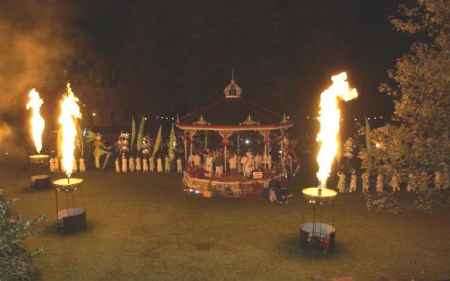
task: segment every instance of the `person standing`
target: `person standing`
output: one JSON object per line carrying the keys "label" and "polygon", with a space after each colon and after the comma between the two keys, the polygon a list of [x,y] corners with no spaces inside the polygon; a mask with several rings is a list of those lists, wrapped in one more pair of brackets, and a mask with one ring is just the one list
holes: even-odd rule
{"label": "person standing", "polygon": [[395,170],[392,176],[390,183],[389,183],[391,187],[393,192],[401,191],[400,190],[400,182],[398,173]]}
{"label": "person standing", "polygon": [[351,176],[350,182],[350,186],[349,191],[352,192],[356,192],[357,188],[357,177],[356,172],[357,171],[353,170]]}
{"label": "person standing", "polygon": [[337,174],[338,176],[338,182],[337,186],[339,193],[344,193],[345,191],[345,183],[346,179],[345,179],[346,177],[344,173],[340,170],[340,172],[339,170]]}
{"label": "person standing", "polygon": [[157,171],[158,173],[162,173],[163,171],[163,165],[162,160],[160,156],[158,156],[157,161]]}
{"label": "person standing", "polygon": [[376,191],[379,192],[384,192],[384,178],[382,174],[378,174],[376,184]]}

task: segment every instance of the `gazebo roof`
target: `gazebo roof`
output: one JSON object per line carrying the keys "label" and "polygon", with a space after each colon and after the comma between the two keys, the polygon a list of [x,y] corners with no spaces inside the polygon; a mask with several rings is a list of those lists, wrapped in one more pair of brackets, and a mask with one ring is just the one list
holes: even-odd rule
{"label": "gazebo roof", "polygon": [[293,125],[288,116],[279,114],[256,104],[248,100],[241,96],[241,89],[233,79],[224,89],[224,96],[220,97],[214,102],[182,117],[177,122],[177,127],[184,130],[200,130],[223,131],[249,131],[287,129]]}

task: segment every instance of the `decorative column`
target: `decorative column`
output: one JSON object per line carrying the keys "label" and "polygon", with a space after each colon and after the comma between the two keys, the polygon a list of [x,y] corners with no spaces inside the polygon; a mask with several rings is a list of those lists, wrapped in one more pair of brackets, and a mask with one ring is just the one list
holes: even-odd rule
{"label": "decorative column", "polygon": [[281,134],[281,142],[280,144],[282,153],[281,155],[281,159],[282,171],[283,175],[286,175],[286,166],[285,159],[286,161],[285,148],[285,131],[282,129],[280,130]]}
{"label": "decorative column", "polygon": [[187,141],[188,143],[189,133],[186,131],[184,131],[184,146],[185,162],[187,164],[185,164],[187,167],[188,159],[187,143]]}
{"label": "decorative column", "polygon": [[266,160],[268,157],[269,152],[270,136],[270,131],[261,131],[263,132],[259,132],[263,135],[264,141],[264,167],[267,168],[267,165]]}
{"label": "decorative column", "polygon": [[225,175],[227,173],[228,155],[228,151],[229,139],[231,135],[231,133],[230,132],[220,131],[219,134],[220,134],[222,138],[222,142],[224,147],[224,156],[223,154],[224,160],[224,171]]}
{"label": "decorative column", "polygon": [[188,134],[189,134],[190,147],[189,150],[190,152],[189,153],[191,157],[193,153],[193,143],[194,137],[196,133],[196,131],[194,130],[190,130]]}

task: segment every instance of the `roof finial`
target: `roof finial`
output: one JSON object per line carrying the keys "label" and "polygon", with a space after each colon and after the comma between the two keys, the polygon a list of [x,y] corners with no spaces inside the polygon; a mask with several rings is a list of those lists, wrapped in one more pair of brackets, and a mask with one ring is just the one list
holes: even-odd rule
{"label": "roof finial", "polygon": [[231,76],[231,80],[234,81],[234,69],[232,66]]}

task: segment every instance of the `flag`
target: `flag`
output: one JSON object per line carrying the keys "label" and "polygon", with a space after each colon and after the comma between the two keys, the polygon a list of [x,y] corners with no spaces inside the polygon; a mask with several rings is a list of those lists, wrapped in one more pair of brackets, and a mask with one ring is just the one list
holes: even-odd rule
{"label": "flag", "polygon": [[132,118],[131,131],[131,136],[130,149],[132,153],[134,150],[134,145],[136,141],[136,124],[135,119],[133,114]]}
{"label": "flag", "polygon": [[96,133],[94,133],[94,132],[90,130],[86,130],[84,134],[85,141],[86,143],[90,143],[94,141],[96,137]]}
{"label": "flag", "polygon": [[154,144],[152,156],[153,158],[159,150],[161,145],[162,135],[162,126],[160,126],[159,130],[158,130],[156,139]]}
{"label": "flag", "polygon": [[137,138],[137,143],[136,145],[138,153],[141,149],[142,139],[144,134],[145,124],[145,119],[144,115],[141,119],[139,128]]}
{"label": "flag", "polygon": [[366,141],[367,157],[367,171],[370,175],[371,167],[371,159],[372,157],[370,139],[370,127],[367,116],[365,119],[365,137]]}
{"label": "flag", "polygon": [[173,123],[172,126],[169,138],[168,149],[168,154],[169,158],[171,161],[174,160],[175,156],[176,138],[174,127]]}

